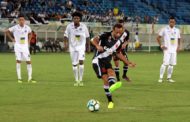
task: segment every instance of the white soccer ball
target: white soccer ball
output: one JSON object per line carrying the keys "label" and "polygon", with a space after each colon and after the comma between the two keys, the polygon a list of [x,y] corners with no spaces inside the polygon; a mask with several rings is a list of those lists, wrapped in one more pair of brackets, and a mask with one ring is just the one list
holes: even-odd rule
{"label": "white soccer ball", "polygon": [[87,107],[89,111],[94,112],[99,111],[100,107],[100,102],[94,99],[92,99],[87,102]]}

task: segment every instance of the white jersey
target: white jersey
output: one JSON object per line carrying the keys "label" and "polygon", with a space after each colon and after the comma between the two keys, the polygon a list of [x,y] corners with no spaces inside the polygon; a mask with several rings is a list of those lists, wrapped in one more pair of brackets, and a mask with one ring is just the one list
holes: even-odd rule
{"label": "white jersey", "polygon": [[80,26],[76,28],[75,27],[73,22],[71,23],[68,25],[67,25],[64,35],[65,36],[69,39],[69,48],[70,52],[73,51],[85,51],[86,39],[87,38],[89,37],[89,32],[85,24],[81,23],[80,22]]}
{"label": "white jersey", "polygon": [[162,29],[159,33],[159,36],[162,36],[164,39],[164,46],[168,48],[167,49],[166,52],[173,53],[175,53],[177,49],[178,45],[178,39],[182,38],[180,36],[180,31],[179,29],[174,27],[172,29],[170,26],[166,26],[166,27]]}
{"label": "white jersey", "polygon": [[22,27],[18,24],[19,25],[16,25],[8,29],[11,33],[12,31],[15,41],[15,46],[14,44],[15,52],[17,51],[22,52],[29,50],[28,49],[28,34],[31,33],[31,29],[28,25],[24,25],[24,27]]}

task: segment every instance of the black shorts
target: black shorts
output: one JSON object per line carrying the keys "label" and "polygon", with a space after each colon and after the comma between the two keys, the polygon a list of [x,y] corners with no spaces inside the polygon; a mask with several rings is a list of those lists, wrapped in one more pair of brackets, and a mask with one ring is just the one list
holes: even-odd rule
{"label": "black shorts", "polygon": [[105,74],[107,74],[107,69],[112,69],[112,66],[110,62],[109,61],[105,61],[99,60],[95,63],[93,61],[92,65],[95,72],[98,78],[100,78]]}

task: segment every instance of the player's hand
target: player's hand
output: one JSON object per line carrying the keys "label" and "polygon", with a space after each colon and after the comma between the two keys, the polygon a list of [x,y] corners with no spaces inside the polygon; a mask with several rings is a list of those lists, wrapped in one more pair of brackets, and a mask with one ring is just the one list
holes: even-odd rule
{"label": "player's hand", "polygon": [[180,47],[178,46],[176,51],[179,52],[180,51]]}
{"label": "player's hand", "polygon": [[110,55],[113,54],[113,50],[111,49],[106,49],[106,52],[107,50]]}
{"label": "player's hand", "polygon": [[64,51],[67,51],[68,50],[68,46],[66,45],[64,49]]}
{"label": "player's hand", "polygon": [[137,65],[135,63],[131,62],[128,64],[128,66],[133,68]]}
{"label": "player's hand", "polygon": [[105,49],[101,46],[100,45],[96,46],[96,47],[99,52],[103,52],[104,50]]}
{"label": "player's hand", "polygon": [[12,39],[11,39],[13,43],[16,42],[14,38]]}
{"label": "player's hand", "polygon": [[163,45],[162,45],[159,47],[163,50],[168,50],[166,49],[168,48]]}
{"label": "player's hand", "polygon": [[125,49],[127,45],[127,43],[123,43],[125,44],[122,44],[122,49]]}

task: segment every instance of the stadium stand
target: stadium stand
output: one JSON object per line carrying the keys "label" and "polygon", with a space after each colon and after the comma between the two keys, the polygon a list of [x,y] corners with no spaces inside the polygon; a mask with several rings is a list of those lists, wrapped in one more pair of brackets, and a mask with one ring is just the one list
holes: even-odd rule
{"label": "stadium stand", "polygon": [[[46,24],[49,22],[45,20],[59,20],[63,18],[71,18],[71,13],[76,10],[83,12],[84,16],[82,21],[95,22],[109,22],[110,19],[115,20],[113,19],[124,18],[128,21],[137,21],[143,23],[158,23],[163,24],[167,23],[168,17],[172,15],[175,16],[179,24],[190,24],[190,16],[189,12],[190,8],[190,1],[184,0],[176,1],[178,0],[168,0],[170,1],[162,0],[47,0],[0,0],[1,4],[0,18],[5,18],[9,17],[13,18],[17,17],[20,12],[25,13],[33,24],[37,24],[39,23]],[[113,15],[113,9],[117,7],[119,11],[117,17]]]}
{"label": "stadium stand", "polygon": [[72,18],[71,17],[72,12],[77,10],[83,12],[83,22],[88,25],[89,30],[94,33],[90,35],[96,35],[102,32],[111,30],[111,25],[117,21],[118,19],[122,19],[126,20],[125,27],[129,30],[131,35],[130,38],[131,42],[129,45],[129,50],[136,50],[134,45],[136,32],[142,45],[142,51],[154,51],[158,50],[158,46],[155,40],[160,29],[168,23],[168,18],[172,15],[176,17],[177,21],[177,27],[181,29],[182,39],[182,49],[186,50],[190,50],[190,40],[189,42],[190,32],[190,16],[189,12],[190,8],[190,1],[186,0],[168,0],[170,1],[162,0],[0,0],[0,52],[4,52],[7,51],[7,47],[12,50],[13,45],[10,41],[5,35],[4,30],[13,25],[16,24],[16,19],[20,12],[21,13],[25,14],[28,18],[27,22],[37,35],[37,39],[41,48],[47,46],[46,51],[52,52],[52,48],[49,48],[48,43],[51,42],[53,46],[59,43],[61,44],[54,51],[55,53],[58,50],[63,51],[64,46],[63,41],[63,34],[66,26]]}

